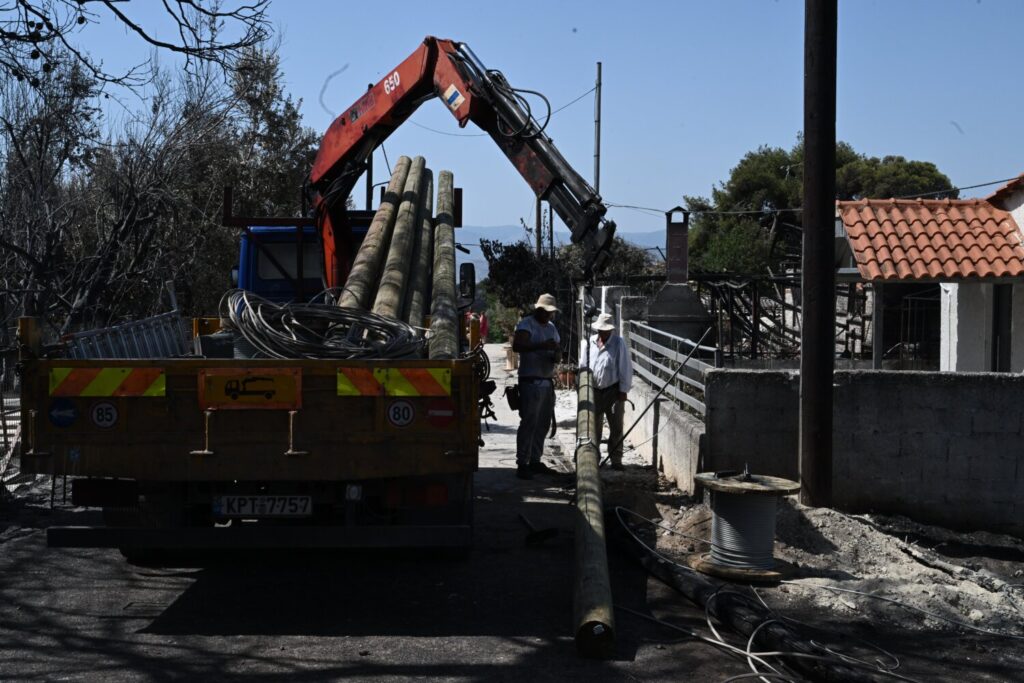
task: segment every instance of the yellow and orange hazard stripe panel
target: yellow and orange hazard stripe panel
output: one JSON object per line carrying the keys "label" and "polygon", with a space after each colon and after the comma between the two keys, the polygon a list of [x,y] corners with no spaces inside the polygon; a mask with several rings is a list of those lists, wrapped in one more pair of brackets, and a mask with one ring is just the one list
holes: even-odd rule
{"label": "yellow and orange hazard stripe panel", "polygon": [[49,370],[49,394],[53,396],[74,397],[161,397],[166,396],[166,378],[164,368],[80,368],[54,367]]}
{"label": "yellow and orange hazard stripe panel", "polygon": [[342,396],[396,396],[407,397],[430,396],[451,396],[451,368],[339,368],[337,375],[337,395]]}

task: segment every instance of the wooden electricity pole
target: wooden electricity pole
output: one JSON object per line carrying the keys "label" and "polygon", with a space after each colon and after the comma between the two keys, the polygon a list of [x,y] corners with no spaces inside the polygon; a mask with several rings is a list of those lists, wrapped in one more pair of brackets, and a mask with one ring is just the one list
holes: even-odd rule
{"label": "wooden electricity pole", "polygon": [[594,188],[596,192],[600,193],[600,153],[601,131],[601,100],[602,78],[602,62],[597,62],[596,66],[597,70],[596,74],[595,93],[595,133],[594,156]]}
{"label": "wooden electricity pole", "polygon": [[799,467],[801,483],[801,502],[813,506],[830,506],[832,498],[832,465],[835,275],[833,262],[835,211],[835,159],[837,0],[805,0],[804,151],[803,178],[802,325],[801,336],[799,433]]}

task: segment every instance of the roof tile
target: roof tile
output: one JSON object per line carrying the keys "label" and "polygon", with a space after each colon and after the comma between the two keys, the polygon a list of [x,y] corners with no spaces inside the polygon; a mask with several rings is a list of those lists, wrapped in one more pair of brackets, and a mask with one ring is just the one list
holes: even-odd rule
{"label": "roof tile", "polygon": [[[1024,237],[1010,214],[982,200],[936,200],[932,199],[886,200],[837,201],[837,211],[843,222],[861,276],[867,280],[896,280],[1024,277]],[[1020,177],[1018,187],[1024,187],[1024,176]]]}
{"label": "roof tile", "polygon": [[1011,180],[1005,185],[997,190],[985,199],[991,204],[995,206],[1000,206],[1003,200],[1019,190],[1024,189],[1024,173],[1020,176]]}

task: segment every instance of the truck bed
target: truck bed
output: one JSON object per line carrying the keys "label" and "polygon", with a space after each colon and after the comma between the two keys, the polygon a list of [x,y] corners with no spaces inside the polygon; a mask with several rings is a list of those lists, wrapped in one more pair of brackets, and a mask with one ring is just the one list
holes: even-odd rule
{"label": "truck bed", "polygon": [[[181,359],[156,360],[39,360],[24,363],[22,406],[27,431],[22,468],[29,473],[162,481],[339,481],[475,471],[478,454],[477,383],[471,359],[448,361],[405,360],[371,361]],[[252,378],[249,393],[234,398],[224,389]]]}

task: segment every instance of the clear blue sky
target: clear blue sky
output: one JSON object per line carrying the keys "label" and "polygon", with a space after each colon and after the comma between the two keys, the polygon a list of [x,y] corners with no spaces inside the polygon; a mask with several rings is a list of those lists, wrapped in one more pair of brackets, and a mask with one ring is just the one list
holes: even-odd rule
{"label": "clear blue sky", "polygon": [[[622,2],[463,2],[357,2],[274,0],[270,15],[279,32],[283,73],[292,96],[302,98],[305,122],[320,131],[333,119],[317,101],[325,77],[344,66],[323,97],[328,108],[339,113],[410,53],[427,34],[466,41],[489,67],[503,70],[513,85],[543,91],[557,108],[594,86],[595,62],[604,62],[601,193],[610,202],[665,208],[681,203],[683,194],[708,194],[712,185],[724,179],[744,153],[760,145],[791,147],[802,125],[803,1],[793,0]],[[837,135],[863,153],[932,161],[958,185],[968,185],[1024,173],[1024,136],[1020,135],[1024,95],[1020,76],[1024,2],[1017,0],[840,0]],[[464,221],[473,225],[515,225],[521,216],[532,222],[534,196],[489,138],[443,136],[407,123],[384,144],[389,156],[424,154],[433,169],[450,168],[465,191]],[[554,117],[548,130],[565,156],[589,180],[593,169],[593,99],[589,96]],[[411,121],[454,134],[476,133],[471,127],[461,131],[440,102],[426,102]],[[613,208],[610,213],[623,232],[658,230],[664,221],[642,213]],[[985,195],[995,188],[984,188],[965,195]],[[374,160],[379,170],[384,166],[379,149]]]}

